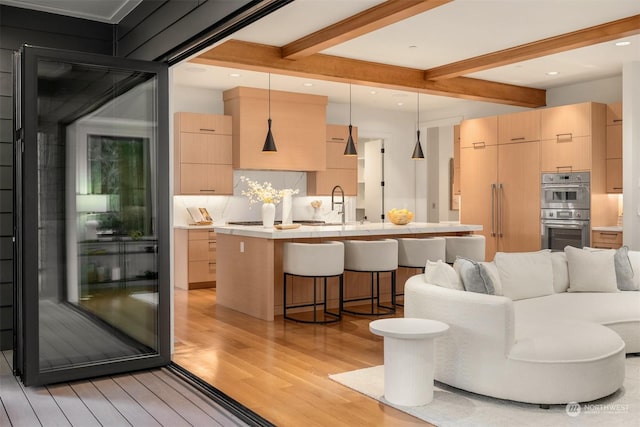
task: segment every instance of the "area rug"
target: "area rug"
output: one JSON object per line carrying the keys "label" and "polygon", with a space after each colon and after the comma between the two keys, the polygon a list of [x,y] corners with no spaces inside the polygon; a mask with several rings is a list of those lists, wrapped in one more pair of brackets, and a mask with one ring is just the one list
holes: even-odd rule
{"label": "area rug", "polygon": [[412,407],[396,405],[388,402],[384,397],[383,365],[338,374],[328,375],[332,380],[392,407],[440,427],[453,426],[493,427],[498,426],[504,427],[545,426],[553,427],[564,426],[614,426],[627,427],[640,426],[640,356],[629,356],[626,360],[626,373],[623,387],[612,395],[592,402],[572,405],[551,405],[550,409],[542,409],[537,405],[521,403],[487,397],[457,389],[438,382],[435,383],[433,401],[427,405]]}

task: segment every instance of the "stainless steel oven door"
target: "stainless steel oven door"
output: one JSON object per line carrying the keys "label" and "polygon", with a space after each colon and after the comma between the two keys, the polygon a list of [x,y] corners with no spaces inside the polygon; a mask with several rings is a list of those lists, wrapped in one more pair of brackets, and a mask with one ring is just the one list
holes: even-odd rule
{"label": "stainless steel oven door", "polygon": [[563,251],[566,245],[580,248],[590,245],[590,221],[578,220],[547,220],[543,219],[541,222],[541,245],[542,249],[550,249],[553,251]]}
{"label": "stainless steel oven door", "polygon": [[588,183],[582,183],[580,184],[569,184],[555,185],[543,184],[541,188],[541,208],[580,209],[590,209],[590,187]]}

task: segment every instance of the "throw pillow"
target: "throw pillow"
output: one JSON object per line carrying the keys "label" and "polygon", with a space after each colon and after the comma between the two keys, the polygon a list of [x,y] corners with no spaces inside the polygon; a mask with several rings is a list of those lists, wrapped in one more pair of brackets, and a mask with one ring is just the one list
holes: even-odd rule
{"label": "throw pillow", "polygon": [[556,293],[561,293],[566,292],[569,286],[569,274],[566,253],[557,251],[559,252],[552,252],[551,255],[553,275],[553,288]]}
{"label": "throw pillow", "polygon": [[452,266],[440,260],[433,262],[428,260],[425,269],[425,281],[428,283],[446,288],[464,291],[464,289],[459,276]]}
{"label": "throw pillow", "polygon": [[459,275],[465,290],[471,292],[489,294],[493,295],[495,291],[491,279],[484,268],[476,261],[457,256],[453,266],[454,269]]}
{"label": "throw pillow", "polygon": [[549,249],[535,252],[517,252],[511,253],[497,252],[494,259],[498,270],[503,291],[503,295],[515,301],[518,300],[554,294],[553,279],[553,270],[550,252]]}
{"label": "throw pillow", "polygon": [[498,270],[495,261],[488,262],[484,261],[479,262],[480,266],[485,270],[492,282],[494,289],[494,294],[502,296],[503,294],[502,284],[501,284]]}
{"label": "throw pillow", "polygon": [[571,246],[566,246],[565,251],[567,256],[569,275],[569,285],[568,292],[618,292],[617,287],[614,258],[615,254],[615,250],[599,250],[595,251],[576,248]]}
{"label": "throw pillow", "polygon": [[[614,263],[616,278],[616,282],[618,290],[630,291],[637,290],[636,284],[634,280],[634,273],[629,256],[628,247],[624,246],[615,250],[614,259]],[[585,247],[584,250],[597,251],[608,250],[604,249]]]}

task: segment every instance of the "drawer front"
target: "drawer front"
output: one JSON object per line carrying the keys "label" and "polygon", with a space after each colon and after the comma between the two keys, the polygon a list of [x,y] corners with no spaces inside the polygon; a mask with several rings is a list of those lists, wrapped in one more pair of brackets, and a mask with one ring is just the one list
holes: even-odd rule
{"label": "drawer front", "polygon": [[621,232],[609,231],[593,231],[593,239],[594,243],[617,244],[617,248],[622,244],[623,236]]}
{"label": "drawer front", "polygon": [[189,231],[189,240],[209,240],[210,238],[210,234],[216,235],[215,234],[215,232],[207,229],[197,230],[192,229],[190,230]]}
{"label": "drawer front", "polygon": [[188,255],[189,261],[194,261],[215,260],[216,250],[216,242],[211,242],[207,240],[195,240],[193,241],[189,241],[188,246]]}
{"label": "drawer front", "polygon": [[188,275],[188,279],[189,283],[200,282],[208,282],[216,280],[216,263],[209,261],[189,261]]}

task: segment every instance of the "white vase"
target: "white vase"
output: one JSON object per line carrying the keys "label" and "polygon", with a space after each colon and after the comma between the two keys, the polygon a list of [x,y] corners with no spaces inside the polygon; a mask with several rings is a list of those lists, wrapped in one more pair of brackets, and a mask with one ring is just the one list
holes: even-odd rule
{"label": "white vase", "polygon": [[283,196],[282,201],[282,224],[292,224],[292,196],[291,191],[286,191]]}
{"label": "white vase", "polygon": [[264,203],[262,206],[262,220],[264,228],[273,228],[275,219],[275,205],[272,203]]}

